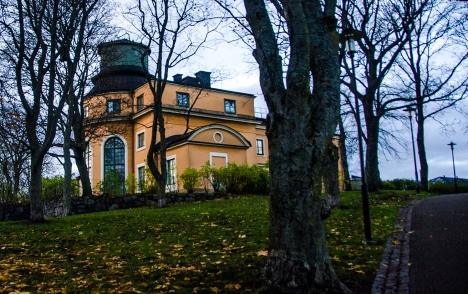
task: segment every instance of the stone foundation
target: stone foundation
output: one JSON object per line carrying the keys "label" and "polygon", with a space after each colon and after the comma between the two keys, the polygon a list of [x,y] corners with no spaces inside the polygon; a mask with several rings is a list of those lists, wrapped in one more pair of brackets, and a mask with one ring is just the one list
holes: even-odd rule
{"label": "stone foundation", "polygon": [[[172,203],[185,202],[192,202],[198,200],[208,200],[223,197],[226,195],[202,194],[167,194],[165,199],[161,199],[156,195],[138,195],[112,196],[78,197],[72,197],[71,211],[73,215],[78,214],[82,214],[96,212],[143,207],[163,207]],[[10,204],[0,203],[0,221],[29,220],[30,208],[29,203],[22,203]],[[53,218],[63,216],[63,201],[61,200],[47,200],[43,202],[44,214],[44,218]]]}

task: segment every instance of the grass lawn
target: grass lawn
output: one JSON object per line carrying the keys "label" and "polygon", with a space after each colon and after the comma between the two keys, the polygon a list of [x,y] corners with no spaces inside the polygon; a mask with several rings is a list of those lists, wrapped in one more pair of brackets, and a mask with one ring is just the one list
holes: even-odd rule
{"label": "grass lawn", "polygon": [[[243,196],[236,198],[174,205],[163,209],[146,208],[97,213],[49,220],[42,224],[30,224],[25,221],[0,223],[0,293],[20,292],[43,293],[168,293],[252,293],[259,285],[258,278],[266,260],[268,241],[268,196]],[[359,192],[342,193],[343,207],[332,211],[331,217],[326,220],[328,245],[334,267],[342,281],[356,293],[369,293],[388,237],[392,230],[398,208],[413,199],[414,191],[383,192],[370,195],[373,237],[379,243],[373,247],[363,244],[362,212]]]}

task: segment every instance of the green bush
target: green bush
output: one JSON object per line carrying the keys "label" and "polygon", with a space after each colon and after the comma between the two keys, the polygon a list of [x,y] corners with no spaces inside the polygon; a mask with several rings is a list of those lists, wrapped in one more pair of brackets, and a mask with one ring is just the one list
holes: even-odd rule
{"label": "green bush", "polygon": [[[433,192],[441,194],[454,194],[455,192],[455,184],[453,183],[448,183],[438,182],[436,183],[429,183],[429,188],[431,192]],[[457,183],[457,193],[468,193],[468,183],[458,182]]]}
{"label": "green bush", "polygon": [[205,186],[205,191],[207,191],[208,183],[210,183],[215,192],[222,191],[235,194],[269,194],[269,172],[267,168],[255,165],[249,166],[246,164],[242,165],[238,165],[235,163],[229,163],[227,167],[214,168],[209,165],[209,161],[200,169],[199,174]]}
{"label": "green bush", "polygon": [[137,189],[137,181],[135,176],[132,172],[125,181],[125,189],[127,194],[135,194],[135,193]]}
{"label": "green bush", "polygon": [[188,193],[192,193],[194,189],[200,186],[199,178],[200,178],[199,172],[194,168],[190,167],[188,167],[179,177],[183,183],[183,187]]}
{"label": "green bush", "polygon": [[383,190],[415,190],[416,188],[416,184],[414,180],[408,179],[393,179],[395,180],[383,181]]}
{"label": "green bush", "polygon": [[111,169],[106,172],[104,176],[104,180],[97,183],[96,187],[100,194],[109,195],[123,195],[125,192],[125,184],[120,178],[116,169]]}

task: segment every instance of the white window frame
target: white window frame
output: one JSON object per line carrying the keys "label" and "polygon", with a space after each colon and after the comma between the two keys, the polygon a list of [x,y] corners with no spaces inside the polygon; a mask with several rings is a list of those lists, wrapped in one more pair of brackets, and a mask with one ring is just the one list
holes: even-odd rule
{"label": "white window frame", "polygon": [[170,175],[175,177],[175,183],[173,184],[167,184],[167,175],[166,178],[166,192],[173,192],[177,191],[178,186],[177,171],[177,161],[175,153],[174,155],[166,156],[166,164],[167,166],[167,161],[174,160],[174,168],[172,171],[166,170],[168,176],[170,172]]}
{"label": "white window frame", "polygon": [[[262,138],[256,138],[256,152],[257,156],[263,156],[264,158],[265,154],[265,140]],[[258,147],[257,143],[258,141],[262,141],[262,154],[258,153]]]}
{"label": "white window frame", "polygon": [[83,114],[84,118],[88,118],[89,114],[89,107],[87,106],[86,105],[83,109]]}
{"label": "white window frame", "polygon": [[[146,135],[145,130],[143,130],[136,133],[135,142],[135,147],[137,152],[145,149],[146,145]],[[143,135],[143,146],[139,147],[138,145],[139,141],[138,138],[142,133]]]}
{"label": "white window frame", "polygon": [[[141,192],[139,182],[140,184],[141,179],[139,178],[140,174],[139,173],[139,169],[143,167],[144,169],[146,168],[146,164],[145,163],[141,163],[141,164],[136,165],[137,182],[137,192]],[[144,175],[144,179],[142,179],[146,181],[146,175]]]}
{"label": "white window frame", "polygon": [[226,162],[226,168],[228,165],[228,155],[227,153],[211,152],[210,153],[210,166],[213,166],[213,157],[224,157]]}
{"label": "white window frame", "polygon": [[[93,184],[95,184],[93,181],[93,147],[91,142],[89,141],[87,141],[87,146],[85,150],[85,162],[87,166],[88,174],[90,180],[92,184],[94,186]],[[82,196],[82,187],[80,187],[81,193]]]}

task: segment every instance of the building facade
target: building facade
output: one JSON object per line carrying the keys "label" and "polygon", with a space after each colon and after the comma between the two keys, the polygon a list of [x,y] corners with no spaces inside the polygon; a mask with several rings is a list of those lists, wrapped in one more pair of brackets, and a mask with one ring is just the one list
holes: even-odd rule
{"label": "building facade", "polygon": [[[200,71],[193,77],[184,77],[180,74],[173,75],[173,81],[167,82],[162,99],[167,145],[167,161],[168,173],[167,190],[182,190],[181,184],[176,178],[188,167],[199,168],[208,162],[215,167],[225,166],[229,163],[265,165],[268,159],[268,153],[265,120],[255,116],[254,103],[255,95],[211,88],[210,72]],[[144,45],[128,40],[119,40],[102,44],[98,47],[101,58],[100,73],[93,78],[94,87],[86,97],[84,107],[89,138],[89,145],[87,157],[90,176],[93,187],[104,179],[107,172],[116,171],[121,182],[133,174],[138,182],[145,179],[146,160],[153,124],[153,96],[146,75],[147,59],[141,59],[150,52]]]}

